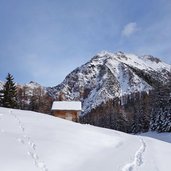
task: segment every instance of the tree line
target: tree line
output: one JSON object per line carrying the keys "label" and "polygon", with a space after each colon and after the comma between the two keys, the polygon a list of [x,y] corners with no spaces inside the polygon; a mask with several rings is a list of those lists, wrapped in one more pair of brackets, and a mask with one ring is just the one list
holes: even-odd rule
{"label": "tree line", "polygon": [[45,113],[50,114],[50,111],[52,103],[52,98],[40,87],[30,89],[26,86],[16,86],[13,76],[9,73],[7,74],[5,85],[4,83],[3,88],[4,89],[0,90],[0,106],[3,107],[20,109],[24,110],[28,110]]}
{"label": "tree line", "polygon": [[[118,98],[111,99],[97,107],[90,112],[84,116],[80,118],[81,123],[87,123],[98,126],[117,130],[129,133],[133,133],[146,132],[150,130],[160,132],[171,132],[171,76],[167,83],[158,83],[153,89],[148,92],[136,92]],[[45,92],[40,87],[32,89],[31,93],[27,86],[20,87],[15,84],[13,76],[10,74],[8,74],[3,88],[0,92],[0,106],[3,107],[20,109],[25,110],[30,110],[50,114],[50,111],[53,99]]]}

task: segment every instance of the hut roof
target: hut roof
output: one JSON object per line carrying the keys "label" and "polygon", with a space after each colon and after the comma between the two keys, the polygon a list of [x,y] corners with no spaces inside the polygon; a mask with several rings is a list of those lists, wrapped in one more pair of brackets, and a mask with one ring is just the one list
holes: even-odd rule
{"label": "hut roof", "polygon": [[52,110],[72,110],[81,111],[82,107],[81,109],[81,102],[79,101],[54,101],[52,106]]}

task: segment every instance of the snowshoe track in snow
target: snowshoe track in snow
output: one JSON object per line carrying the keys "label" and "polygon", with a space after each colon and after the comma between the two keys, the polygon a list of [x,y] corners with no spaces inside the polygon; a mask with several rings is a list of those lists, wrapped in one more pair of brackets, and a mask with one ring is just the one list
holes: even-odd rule
{"label": "snowshoe track in snow", "polygon": [[23,145],[25,145],[26,146],[28,151],[27,152],[27,153],[33,160],[35,166],[39,168],[43,171],[48,171],[48,170],[44,162],[40,160],[38,155],[36,151],[36,145],[31,139],[25,132],[25,128],[22,123],[18,116],[15,115],[12,110],[9,110],[9,114],[10,114],[14,117],[18,124],[18,126],[22,133],[22,136],[16,140]]}
{"label": "snowshoe track in snow", "polygon": [[135,167],[139,166],[143,164],[143,153],[145,152],[146,146],[146,145],[143,139],[141,138],[140,137],[141,144],[140,148],[138,150],[135,154],[134,160],[130,163],[128,163],[124,166],[123,167],[121,171],[134,171]]}

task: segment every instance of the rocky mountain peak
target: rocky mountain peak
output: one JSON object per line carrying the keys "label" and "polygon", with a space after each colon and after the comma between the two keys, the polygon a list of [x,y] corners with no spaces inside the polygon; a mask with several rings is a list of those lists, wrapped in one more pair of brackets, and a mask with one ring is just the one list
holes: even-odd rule
{"label": "rocky mountain peak", "polygon": [[155,57],[154,57],[151,55],[144,55],[142,58],[143,60],[148,61],[154,62],[158,64],[158,63],[162,62],[159,58]]}
{"label": "rocky mountain peak", "polygon": [[34,81],[31,81],[28,83],[24,85],[36,87],[40,87],[42,86],[38,83]]}
{"label": "rocky mountain peak", "polygon": [[118,97],[120,98],[126,94],[130,94],[134,92],[147,91],[151,89],[156,85],[159,80],[163,81],[163,82],[167,80],[170,69],[170,65],[163,62],[156,63],[156,59],[154,57],[150,56],[143,58],[136,55],[122,52],[110,53],[112,52],[102,51],[94,56],[92,59],[85,64],[77,68],[73,71],[66,77],[62,83],[55,87],[49,88],[48,92],[57,100],[62,97],[63,100],[81,100],[83,104],[83,110],[82,114],[84,115],[101,104],[111,99]]}

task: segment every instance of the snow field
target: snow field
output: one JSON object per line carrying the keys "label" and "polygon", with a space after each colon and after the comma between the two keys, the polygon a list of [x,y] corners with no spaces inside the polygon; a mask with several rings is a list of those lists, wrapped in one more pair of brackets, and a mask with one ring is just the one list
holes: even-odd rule
{"label": "snow field", "polygon": [[140,136],[126,134],[118,131],[100,128],[93,126],[80,124],[39,113],[28,111],[15,110],[0,108],[0,167],[2,171],[79,171],[138,171],[167,171],[171,170],[170,160],[171,150],[171,134],[167,134],[147,133]]}

